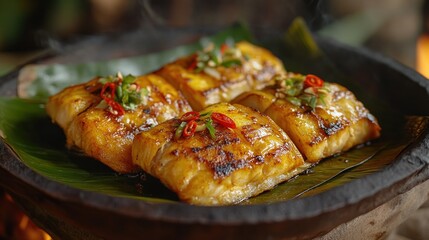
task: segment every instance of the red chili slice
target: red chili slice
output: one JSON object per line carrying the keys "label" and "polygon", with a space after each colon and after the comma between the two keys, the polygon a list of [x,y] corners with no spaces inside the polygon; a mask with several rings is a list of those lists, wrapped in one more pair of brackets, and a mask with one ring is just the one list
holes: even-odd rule
{"label": "red chili slice", "polygon": [[315,75],[309,74],[307,75],[306,76],[304,82],[304,88],[311,87],[322,87],[324,82],[322,79]]}
{"label": "red chili slice", "polygon": [[195,53],[192,57],[192,61],[190,65],[188,66],[188,70],[192,71],[195,70],[196,66],[197,68],[197,56]]}
{"label": "red chili slice", "polygon": [[200,117],[200,113],[195,111],[191,111],[186,113],[181,117],[181,121],[185,121],[187,122],[192,120],[196,120]]}
{"label": "red chili slice", "polygon": [[114,101],[110,101],[109,103],[108,101],[108,105],[110,105],[110,106],[113,110],[117,112],[117,114],[115,115],[121,116],[125,114],[125,110],[124,109],[119,103]]}
{"label": "red chili slice", "polygon": [[192,136],[195,132],[198,124],[197,123],[195,120],[192,120],[188,122],[183,130],[182,136],[187,137]]}
{"label": "red chili slice", "polygon": [[[110,99],[111,100],[113,100],[115,96],[116,85],[113,83],[107,83],[105,84],[104,84],[102,89],[100,95],[106,102]],[[106,96],[106,92],[110,87],[110,97]]]}
{"label": "red chili slice", "polygon": [[[124,109],[119,103],[114,100],[115,98],[116,85],[113,83],[105,83],[103,87],[100,94],[103,99],[117,114],[115,114],[120,116],[125,114],[125,110]],[[110,92],[110,96],[107,96],[106,92],[109,88]]]}
{"label": "red chili slice", "polygon": [[229,47],[228,45],[224,43],[224,44],[221,45],[220,50],[221,54],[224,54]]}
{"label": "red chili slice", "polygon": [[212,117],[213,121],[225,127],[232,128],[236,128],[236,125],[234,121],[229,117],[224,114],[215,112],[211,114],[211,119]]}

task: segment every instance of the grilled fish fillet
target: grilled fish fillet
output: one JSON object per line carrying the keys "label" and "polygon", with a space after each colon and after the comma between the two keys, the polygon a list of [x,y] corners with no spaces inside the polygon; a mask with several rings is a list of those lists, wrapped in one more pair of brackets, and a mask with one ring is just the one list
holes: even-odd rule
{"label": "grilled fish fillet", "polygon": [[101,101],[101,97],[93,92],[97,90],[99,83],[99,78],[95,78],[90,81],[86,83],[68,87],[63,90],[59,93],[50,97],[46,105],[46,110],[48,114],[56,124],[57,124],[63,129],[68,129],[71,122],[77,115],[86,110],[90,107],[97,104]]}
{"label": "grilled fish fillet", "polygon": [[163,79],[156,75],[147,75],[136,78],[135,82],[141,87],[146,88],[148,92],[144,104],[139,105],[135,110],[126,110],[124,115],[119,116],[115,115],[108,111],[107,106],[102,104],[100,94],[100,85],[96,79],[88,83],[67,88],[49,99],[47,105],[47,111],[53,121],[59,124],[63,129],[67,138],[67,145],[70,147],[75,146],[80,149],[86,154],[100,161],[114,170],[121,173],[126,173],[138,171],[140,169],[131,162],[131,145],[135,135],[156,125],[167,120],[181,115],[191,110],[189,105],[182,95]]}
{"label": "grilled fish fillet", "polygon": [[279,74],[285,71],[280,60],[267,50],[256,46],[246,42],[240,42],[235,45],[236,60],[242,61],[239,65],[230,66],[226,66],[227,64],[211,67],[208,66],[195,69],[196,54],[179,59],[171,63],[166,65],[155,73],[162,76],[166,79],[175,87],[183,93],[191,105],[193,109],[199,111],[212,104],[222,102],[228,102],[243,92],[256,89],[261,89],[273,83],[272,78],[275,74]]}
{"label": "grilled fish fillet", "polygon": [[361,102],[357,100],[354,94],[341,85],[333,83],[325,83],[323,88],[325,92],[323,103],[317,103],[314,109],[305,105],[297,105],[293,100],[287,97],[279,90],[277,85],[268,87],[261,91],[252,91],[244,93],[231,102],[242,104],[253,108],[267,115],[271,118],[287,133],[303,155],[307,162],[317,162],[322,159],[347,150],[355,146],[376,138],[380,136],[380,127],[376,119],[364,106]]}
{"label": "grilled fish fillet", "polygon": [[215,124],[216,135],[213,139],[207,130],[197,132],[191,137],[175,137],[176,129],[182,120],[176,119],[170,120],[137,135],[132,146],[132,158],[134,163],[150,174],[160,179],[165,185],[178,194],[180,199],[189,203],[199,205],[224,205],[236,203],[270,189],[279,183],[297,174],[297,168],[304,163],[302,156],[286,134],[269,118],[250,108],[239,105],[233,105],[226,103],[219,103],[204,109],[201,113],[214,112],[223,113],[232,119],[236,125],[234,129]]}

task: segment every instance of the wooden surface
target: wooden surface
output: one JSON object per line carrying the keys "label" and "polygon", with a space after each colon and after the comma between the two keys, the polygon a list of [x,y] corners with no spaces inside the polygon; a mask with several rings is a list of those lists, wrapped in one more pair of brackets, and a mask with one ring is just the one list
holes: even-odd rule
{"label": "wooden surface", "polygon": [[319,240],[342,239],[354,240],[373,239],[403,240],[410,239],[429,239],[429,201],[425,203],[429,197],[429,180],[402,194],[384,204],[369,212],[341,225],[322,237],[318,238]]}

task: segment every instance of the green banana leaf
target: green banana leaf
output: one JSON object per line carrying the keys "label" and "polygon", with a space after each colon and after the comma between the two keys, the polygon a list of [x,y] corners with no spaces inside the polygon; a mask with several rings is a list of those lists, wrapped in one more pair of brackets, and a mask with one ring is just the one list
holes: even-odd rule
{"label": "green banana leaf", "polygon": [[[164,187],[159,181],[146,174],[124,175],[117,174],[97,161],[65,147],[65,137],[61,129],[52,123],[45,112],[43,101],[14,98],[0,98],[0,126],[2,137],[15,151],[23,163],[41,175],[53,180],[79,189],[98,192],[114,196],[140,199],[145,201],[156,202],[178,202],[177,196]],[[242,204],[270,203],[318,193],[379,170],[393,161],[400,153],[404,149],[418,137],[421,131],[428,126],[429,118],[423,117],[411,117],[391,127],[402,126],[402,131],[392,131],[369,145],[359,147],[340,155],[329,158],[287,182],[280,184],[274,189],[244,202]],[[418,126],[410,129],[406,126]]]}
{"label": "green banana leaf", "polygon": [[[85,64],[63,65],[51,65],[37,66],[37,78],[27,88],[30,99],[12,98],[0,98],[0,134],[4,141],[15,151],[22,162],[34,171],[47,178],[78,189],[97,192],[118,197],[132,198],[150,202],[178,202],[177,196],[148,174],[122,175],[114,172],[97,161],[65,147],[65,137],[61,129],[57,125],[52,124],[44,109],[44,103],[47,97],[68,85],[84,81],[95,75],[104,75],[113,74],[119,70],[125,73],[130,73],[121,69],[110,69],[114,66],[121,66],[126,63],[141,67],[139,72],[131,72],[137,75],[152,71],[167,62],[182,55],[191,53],[201,46],[201,41],[194,44],[180,47],[159,53],[131,58]],[[335,187],[379,170],[394,161],[401,152],[419,136],[420,132],[428,126],[429,120],[424,117],[410,117],[397,120],[388,120],[383,122],[383,136],[370,144],[357,147],[343,154],[326,159],[295,177],[271,190],[245,201],[240,204],[250,204],[271,203],[304,196],[310,196]],[[301,21],[286,39],[294,37],[311,43],[300,46],[308,51],[317,51],[313,59],[291,60],[284,56],[280,56],[285,63],[290,62],[295,63],[294,69],[299,69],[307,62],[324,57],[304,27],[299,27]],[[251,39],[249,32],[241,26],[236,26],[203,41],[213,41],[220,43],[231,37],[234,41]],[[327,71],[333,71],[336,79],[345,79],[328,65],[321,68]],[[376,111],[378,115],[386,115],[393,114],[385,108],[379,107]],[[279,40],[278,45],[273,47],[280,47],[285,45],[284,40]],[[291,40],[285,44],[292,45],[301,41]],[[411,128],[407,126],[420,126],[417,128]]]}
{"label": "green banana leaf", "polygon": [[21,70],[21,74],[28,75],[20,78],[25,78],[27,82],[23,91],[26,98],[46,100],[49,96],[58,92],[69,85],[87,82],[95,76],[101,76],[114,75],[119,71],[124,74],[141,75],[148,73],[157,69],[161,66],[178,58],[192,53],[203,47],[209,42],[219,45],[227,41],[237,42],[242,40],[251,41],[252,37],[248,29],[239,24],[237,24],[211,37],[202,37],[199,41],[192,44],[180,46],[172,49],[152,54],[127,58],[123,58],[96,62],[88,62],[76,64],[70,64],[30,65]]}

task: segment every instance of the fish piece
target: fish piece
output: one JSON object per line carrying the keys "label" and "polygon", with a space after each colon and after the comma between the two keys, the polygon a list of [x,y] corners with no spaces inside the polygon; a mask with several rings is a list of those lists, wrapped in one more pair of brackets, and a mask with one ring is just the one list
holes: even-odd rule
{"label": "fish piece", "polygon": [[49,116],[51,116],[52,121],[57,124],[63,129],[67,129],[69,127],[70,123],[77,115],[86,110],[90,107],[97,104],[101,101],[101,97],[93,92],[100,88],[100,86],[98,82],[100,78],[96,77],[88,82],[76,85],[71,86],[64,89],[60,92],[50,97],[46,105],[46,110]]}
{"label": "fish piece", "polygon": [[[181,123],[190,124],[180,119],[172,119],[136,136],[132,148],[132,158],[134,163],[140,166],[143,170],[157,178],[178,195],[181,200],[196,205],[226,205],[236,203],[270,189],[298,173],[300,168],[304,163],[302,156],[286,134],[269,118],[250,108],[238,104],[220,103],[204,109],[197,121],[198,128],[191,136],[185,136],[180,133]],[[226,123],[218,124],[213,116],[218,113],[226,115]],[[203,127],[209,121],[213,121],[212,125],[215,132],[213,137],[208,129]],[[233,124],[228,125],[232,120]]]}
{"label": "fish piece", "polygon": [[228,45],[222,45],[219,49],[213,46],[205,50],[189,56],[181,58],[173,62],[162,67],[155,73],[162,76],[183,93],[191,105],[193,109],[198,111],[214,103],[225,102],[229,101],[243,92],[256,89],[261,89],[273,83],[272,76],[285,72],[281,61],[270,52],[265,49],[243,41],[238,43],[234,46],[226,47]]}
{"label": "fish piece", "polygon": [[[289,136],[304,156],[306,161],[313,163],[338,153],[346,151],[355,146],[379,137],[381,129],[376,119],[355,96],[351,91],[336,83],[328,83],[313,75],[290,74],[277,78],[277,84],[268,87],[262,91],[253,91],[244,93],[231,102],[250,106],[259,111],[264,113],[274,120]],[[320,85],[310,85],[310,81],[316,82]],[[308,80],[314,78],[319,80]]]}
{"label": "fish piece", "polygon": [[263,90],[258,90],[248,91],[241,94],[231,101],[233,103],[237,103],[257,110],[262,113],[266,111],[276,100],[275,94],[275,90],[267,88]]}
{"label": "fish piece", "polygon": [[[126,77],[121,80],[112,80],[102,83],[100,79],[96,82],[90,82],[93,89],[88,90],[87,84],[83,84],[69,88],[50,98],[48,102],[49,109],[48,113],[52,118],[54,122],[63,122],[62,127],[66,135],[68,147],[76,147],[87,155],[100,161],[114,170],[121,173],[137,172],[140,168],[134,165],[131,160],[131,145],[135,135],[171,118],[177,117],[191,110],[190,106],[180,93],[159,76],[151,74],[144,76],[138,77],[133,80]],[[132,80],[122,91],[115,84],[124,83]],[[114,99],[115,95],[121,94],[122,106]],[[140,101],[138,104],[129,100],[133,97],[139,97]],[[86,107],[74,106],[76,98],[77,103]],[[65,116],[66,122],[58,116]],[[105,85],[112,84],[110,88]],[[104,90],[105,95],[101,94]]]}

